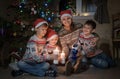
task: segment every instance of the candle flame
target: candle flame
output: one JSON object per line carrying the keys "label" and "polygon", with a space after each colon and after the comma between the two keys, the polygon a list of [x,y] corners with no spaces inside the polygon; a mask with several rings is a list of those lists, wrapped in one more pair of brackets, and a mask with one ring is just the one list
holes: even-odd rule
{"label": "candle flame", "polygon": [[64,51],[62,51],[61,56],[61,58],[65,58],[65,55]]}
{"label": "candle flame", "polygon": [[58,50],[58,47],[56,47],[55,50]]}

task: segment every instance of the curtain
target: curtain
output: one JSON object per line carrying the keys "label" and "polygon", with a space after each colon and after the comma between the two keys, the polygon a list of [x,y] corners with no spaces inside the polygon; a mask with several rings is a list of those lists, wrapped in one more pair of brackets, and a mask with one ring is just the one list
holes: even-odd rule
{"label": "curtain", "polygon": [[109,17],[107,4],[107,0],[93,0],[95,4],[97,7],[94,17],[94,18],[97,22],[101,24],[105,23],[109,23]]}

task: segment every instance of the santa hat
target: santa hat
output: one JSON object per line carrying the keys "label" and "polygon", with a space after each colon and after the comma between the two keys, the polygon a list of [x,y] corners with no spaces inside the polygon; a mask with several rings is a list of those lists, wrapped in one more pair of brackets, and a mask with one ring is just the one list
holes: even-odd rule
{"label": "santa hat", "polygon": [[34,26],[33,24],[34,28],[38,28],[39,27],[43,24],[44,24],[44,23],[48,25],[48,22],[41,18],[40,18],[36,20],[35,19]]}
{"label": "santa hat", "polygon": [[47,38],[47,41],[49,41],[54,38],[58,36],[56,32],[53,30],[49,28],[47,32],[47,36],[46,34]]}
{"label": "santa hat", "polygon": [[72,18],[72,15],[71,10],[65,10],[60,12],[60,16],[61,20],[64,16],[68,16]]}

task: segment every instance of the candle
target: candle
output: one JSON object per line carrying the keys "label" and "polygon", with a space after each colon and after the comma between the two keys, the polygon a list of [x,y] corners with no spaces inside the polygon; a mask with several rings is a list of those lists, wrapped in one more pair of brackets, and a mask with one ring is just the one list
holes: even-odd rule
{"label": "candle", "polygon": [[54,51],[53,49],[53,54],[57,55],[56,54],[58,55],[59,53],[59,50],[57,46]]}
{"label": "candle", "polygon": [[64,51],[62,51],[61,56],[61,63],[64,64],[65,64],[65,55]]}
{"label": "candle", "polygon": [[54,64],[58,64],[58,59],[59,51],[57,47],[55,48],[57,49],[53,50],[54,57],[55,55],[53,62]]}

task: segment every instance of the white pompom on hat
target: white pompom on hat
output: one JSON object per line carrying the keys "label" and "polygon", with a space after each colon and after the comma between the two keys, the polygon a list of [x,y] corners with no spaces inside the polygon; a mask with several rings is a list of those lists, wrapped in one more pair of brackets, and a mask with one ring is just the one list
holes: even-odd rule
{"label": "white pompom on hat", "polygon": [[47,32],[47,36],[46,34],[47,38],[47,41],[49,41],[54,38],[59,36],[57,34],[53,29],[51,29],[49,28]]}
{"label": "white pompom on hat", "polygon": [[60,12],[60,17],[61,19],[66,16],[68,16],[72,18],[72,14],[71,10],[65,10]]}
{"label": "white pompom on hat", "polygon": [[37,28],[40,27],[43,23],[44,25],[44,23],[48,25],[48,22],[46,21],[42,18],[37,18],[39,19],[36,19],[33,26],[35,27],[33,28]]}

